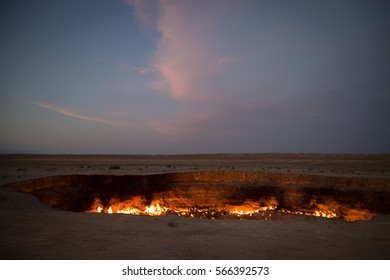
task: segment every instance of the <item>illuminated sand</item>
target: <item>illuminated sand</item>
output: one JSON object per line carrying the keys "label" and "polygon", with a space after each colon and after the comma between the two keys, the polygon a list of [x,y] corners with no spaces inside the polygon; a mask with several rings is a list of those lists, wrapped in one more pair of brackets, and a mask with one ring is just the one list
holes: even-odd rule
{"label": "illuminated sand", "polygon": [[[22,182],[0,189],[0,241],[2,258],[35,259],[245,259],[388,259],[390,240],[389,197],[389,179],[323,176],[254,172],[220,171],[208,171],[142,176],[54,176],[27,183]],[[84,211],[97,211],[97,207],[102,207],[102,212],[107,212],[110,207],[114,212],[129,208],[141,212],[135,214],[156,214],[157,202],[161,209],[169,209],[158,216],[87,213]],[[15,174],[23,173],[27,177],[40,177],[28,170],[37,169],[40,165],[33,162],[22,171],[15,170]],[[206,219],[193,218],[177,209],[190,209],[194,203],[201,212],[192,213]],[[348,212],[352,210],[368,221],[347,222]],[[316,213],[334,213],[338,216],[332,219],[315,217]],[[221,213],[204,215],[204,211],[219,205]],[[298,214],[300,210],[304,215],[283,214],[284,209]],[[64,166],[69,167],[69,162],[63,161]],[[31,193],[25,194],[15,189]],[[180,213],[188,217],[179,217]],[[31,194],[37,196],[44,204]],[[60,209],[80,212],[64,211]]]}

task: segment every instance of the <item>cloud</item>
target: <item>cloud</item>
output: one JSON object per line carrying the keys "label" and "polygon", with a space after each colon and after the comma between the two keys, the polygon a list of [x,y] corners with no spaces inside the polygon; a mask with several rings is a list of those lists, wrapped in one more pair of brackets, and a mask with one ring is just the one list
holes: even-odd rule
{"label": "cloud", "polygon": [[68,109],[63,108],[59,107],[46,103],[38,101],[25,99],[21,98],[17,98],[15,99],[21,100],[26,103],[32,104],[37,106],[57,113],[60,114],[74,118],[93,122],[112,126],[121,126],[128,125],[127,123],[116,121],[109,120],[90,116],[82,114],[77,113]]}
{"label": "cloud", "polygon": [[[301,8],[292,5],[286,10],[274,5],[260,1],[185,1],[167,0],[154,2],[154,7],[150,9],[156,17],[154,22],[149,21],[150,26],[154,25],[159,34],[154,55],[151,59],[155,78],[146,86],[159,92],[175,105],[175,113],[162,114],[160,118],[146,121],[148,126],[172,139],[196,145],[231,142],[231,146],[273,149],[308,150],[309,146],[327,147],[336,144],[337,140],[321,140],[333,134],[336,119],[345,126],[340,126],[339,132],[345,140],[353,138],[342,133],[351,127],[349,115],[342,113],[350,108],[350,100],[354,100],[345,84],[352,84],[367,76],[369,68],[374,77],[379,71],[374,69],[380,63],[374,63],[372,68],[363,67],[362,58],[367,57],[367,61],[372,62],[370,53],[359,35],[353,35],[352,25],[345,25],[344,13],[338,20],[345,30],[328,27],[329,15],[333,15],[333,8],[329,8],[325,14],[308,13],[306,17],[297,17],[295,12]],[[147,10],[140,1],[132,1],[138,18]],[[351,39],[356,36],[353,59],[346,59],[345,45],[350,53]],[[344,87],[336,96],[329,97],[329,92],[334,88]],[[346,100],[342,110],[334,112],[334,107],[340,106],[340,100]],[[365,96],[359,102],[365,103],[373,97]],[[294,138],[295,144],[289,143],[288,138]],[[326,100],[335,101],[327,107]],[[366,39],[366,44],[373,45],[372,41]],[[324,68],[329,68],[330,72],[323,72]],[[309,136],[304,140],[300,135]],[[357,114],[356,119],[363,118]],[[354,113],[359,111],[351,108]],[[347,16],[354,20],[354,16]]]}
{"label": "cloud", "polygon": [[183,102],[206,101],[214,96],[219,94],[218,90],[212,80],[223,73],[224,69],[231,66],[237,60],[234,56],[216,51],[216,42],[207,31],[213,28],[217,20],[215,12],[218,11],[219,6],[209,6],[212,9],[208,12],[202,4],[200,9],[198,3],[190,1],[163,1],[155,2],[153,9],[148,1],[129,1],[134,8],[136,16],[143,25],[147,21],[150,25],[150,20],[145,20],[151,15],[149,13],[157,11],[156,29],[159,31],[160,37],[153,61],[152,69],[156,70],[158,75],[157,79],[148,84],[149,87],[164,93],[169,97],[175,100]]}
{"label": "cloud", "polygon": [[[235,98],[243,92],[237,91],[226,85],[226,81],[232,80],[232,75],[226,75],[229,70],[235,67],[239,59],[235,53],[227,51],[220,47],[225,45],[223,39],[221,42],[214,36],[224,24],[228,18],[220,12],[227,9],[216,3],[198,3],[194,1],[181,1],[170,0],[166,1],[126,1],[133,7],[134,13],[141,26],[147,25],[156,29],[159,34],[155,52],[151,59],[152,64],[144,69],[152,69],[154,78],[145,85],[158,92],[176,105],[177,111],[169,116],[163,115],[159,118],[146,121],[146,125],[158,132],[173,139],[187,139],[200,133],[208,134],[206,130],[215,129],[208,124],[218,122],[213,120],[225,114],[223,108],[235,106],[241,102],[239,98]],[[228,1],[223,4],[231,7],[233,2]],[[154,15],[155,21],[150,20]]]}

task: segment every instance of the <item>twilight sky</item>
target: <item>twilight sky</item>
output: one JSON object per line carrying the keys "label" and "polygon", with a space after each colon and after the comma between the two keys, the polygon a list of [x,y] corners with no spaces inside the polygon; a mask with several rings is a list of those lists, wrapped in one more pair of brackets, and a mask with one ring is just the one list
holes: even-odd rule
{"label": "twilight sky", "polygon": [[33,153],[236,153],[263,152],[350,153],[390,153],[390,4],[385,1],[323,1],[197,0],[154,0],[1,0],[0,5],[0,153],[28,152]]}

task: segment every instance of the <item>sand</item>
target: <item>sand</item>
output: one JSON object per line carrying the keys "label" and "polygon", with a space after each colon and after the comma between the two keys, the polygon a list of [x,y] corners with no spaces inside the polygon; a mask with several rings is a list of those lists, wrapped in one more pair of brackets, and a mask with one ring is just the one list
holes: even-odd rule
{"label": "sand", "polygon": [[[346,222],[342,220],[290,215],[283,219],[271,221],[245,220],[204,220],[173,216],[160,217],[119,215],[107,215],[95,213],[81,213],[58,210],[41,203],[36,197],[8,188],[0,188],[0,255],[2,259],[390,259],[390,215],[380,215],[369,221]],[[297,155],[270,154],[264,155],[150,156],[0,156],[1,176],[1,185],[9,182],[53,175],[74,174],[147,174],[195,170],[215,170],[224,169],[274,171],[314,174],[330,174],[340,176],[355,176],[382,178],[390,178],[389,156],[343,155]]]}

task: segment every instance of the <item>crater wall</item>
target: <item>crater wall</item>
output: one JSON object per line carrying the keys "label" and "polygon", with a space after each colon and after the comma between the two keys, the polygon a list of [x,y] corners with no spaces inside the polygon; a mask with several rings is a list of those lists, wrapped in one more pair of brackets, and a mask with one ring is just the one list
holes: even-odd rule
{"label": "crater wall", "polygon": [[24,192],[33,194],[45,203],[64,210],[82,212],[89,211],[94,203],[99,200],[103,206],[107,206],[113,199],[117,201],[124,201],[137,197],[142,197],[147,203],[158,200],[171,209],[192,207],[205,208],[212,208],[230,205],[241,205],[251,203],[266,204],[270,201],[274,201],[277,205],[277,209],[290,212],[303,211],[312,211],[322,205],[336,208],[341,218],[345,213],[346,209],[354,209],[368,211],[375,214],[390,214],[390,179],[371,178],[335,177],[301,174],[268,173],[262,172],[236,171],[200,171],[196,172],[170,173],[149,175],[125,175],[121,176],[101,175],[72,175],[54,176],[6,184],[2,187],[12,187]]}

